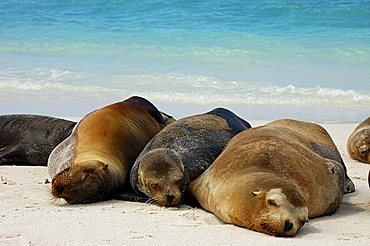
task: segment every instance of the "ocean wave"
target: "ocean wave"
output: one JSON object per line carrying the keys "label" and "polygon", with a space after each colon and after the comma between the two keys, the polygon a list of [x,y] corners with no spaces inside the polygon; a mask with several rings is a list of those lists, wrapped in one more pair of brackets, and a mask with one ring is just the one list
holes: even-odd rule
{"label": "ocean wave", "polygon": [[99,77],[94,74],[77,73],[65,70],[47,69],[38,68],[31,71],[14,71],[10,70],[0,71],[0,96],[8,94],[23,96],[27,95],[49,97],[61,96],[78,97],[96,97],[123,98],[133,95],[140,95],[159,102],[183,104],[217,104],[221,105],[236,104],[240,105],[247,104],[266,105],[270,104],[279,105],[317,105],[370,108],[370,90],[355,90],[324,87],[320,86],[312,87],[301,87],[294,85],[284,86],[261,81],[227,81],[212,77],[182,74],[167,74],[153,75],[149,74],[133,75],[120,75]]}

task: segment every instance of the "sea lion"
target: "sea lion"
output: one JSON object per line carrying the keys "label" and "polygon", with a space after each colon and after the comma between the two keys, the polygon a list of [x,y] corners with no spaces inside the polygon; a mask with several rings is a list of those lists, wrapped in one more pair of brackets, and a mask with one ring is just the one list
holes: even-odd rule
{"label": "sea lion", "polygon": [[52,178],[52,195],[56,198],[64,198],[69,204],[80,203],[90,203],[106,199],[110,197],[112,193],[123,188],[130,169],[136,158],[151,138],[167,124],[175,120],[159,112],[156,107],[147,100],[143,98],[135,96],[121,102],[115,103],[97,110],[84,117],[77,125],[70,136],[56,147],[52,152],[49,158],[48,165],[48,169],[49,173]]}
{"label": "sea lion", "polygon": [[278,120],[264,126],[249,129],[238,134],[230,141],[225,149],[209,168],[196,179],[189,184],[189,191],[205,209],[212,212],[223,221],[260,232],[276,236],[294,236],[309,218],[315,217],[332,213],[338,208],[344,192],[345,172],[343,164],[337,161],[338,157],[330,150],[333,143],[328,133],[321,126],[311,123],[293,120]]}
{"label": "sea lion", "polygon": [[22,114],[17,114],[13,115],[4,115],[0,116],[0,165],[21,165],[46,166],[49,155],[56,146],[71,134],[72,130],[76,123],[72,121],[46,116]]}
{"label": "sea lion", "polygon": [[209,112],[203,114],[187,117],[176,121],[167,126],[161,131],[148,143],[135,162],[130,174],[130,178],[131,186],[137,194],[145,195],[152,199],[160,206],[174,206],[179,204],[183,197],[185,189],[189,181],[194,179],[204,172],[220,153],[229,140],[238,133],[246,129],[251,127],[249,123],[240,118],[230,111],[222,108],[217,108]]}
{"label": "sea lion", "polygon": [[349,137],[347,143],[347,150],[349,154],[352,159],[357,160],[364,163],[370,163],[370,115],[368,118],[363,121],[357,126]]}

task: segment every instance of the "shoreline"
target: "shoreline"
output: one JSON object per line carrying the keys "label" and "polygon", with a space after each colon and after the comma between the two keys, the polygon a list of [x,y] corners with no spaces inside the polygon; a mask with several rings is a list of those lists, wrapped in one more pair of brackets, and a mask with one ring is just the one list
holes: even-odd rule
{"label": "shoreline", "polygon": [[[290,244],[295,245],[305,244],[326,245],[330,244],[337,245],[368,245],[370,241],[368,230],[370,226],[370,192],[367,182],[367,177],[370,166],[350,159],[346,151],[346,140],[357,124],[322,124],[332,137],[340,152],[348,170],[348,174],[356,186],[356,192],[344,196],[340,208],[332,215],[312,219],[300,229],[296,237],[292,238],[279,238],[252,231],[232,225],[223,223],[212,214],[201,209],[183,205],[178,208],[162,208],[155,205],[113,200],[83,205],[69,205],[62,201],[55,203],[51,202],[50,184],[45,184],[45,180],[50,178],[47,173],[46,167],[12,166],[0,166],[0,205],[2,209],[0,213],[0,245],[79,245],[83,244],[94,245],[204,245],[208,244],[217,245],[267,244],[282,245]],[[255,127],[266,122],[263,121],[250,121]]]}
{"label": "shoreline", "polygon": [[[269,121],[286,118],[301,120],[319,123],[358,123],[365,119],[369,116],[370,112],[369,108],[362,105],[355,107],[347,105],[335,105],[335,102],[327,103],[322,105],[313,103],[306,104],[302,104],[298,101],[287,104],[271,103],[264,103],[260,104],[256,102],[238,104],[227,101],[217,103],[213,102],[197,103],[180,102],[182,97],[178,95],[176,100],[172,101],[164,95],[153,97],[141,93],[127,94],[129,95],[119,97],[114,95],[101,96],[93,93],[87,97],[82,93],[79,98],[75,95],[70,97],[66,96],[35,96],[10,96],[0,92],[0,103],[3,107],[0,110],[0,115],[11,114],[30,114],[45,115],[63,118],[80,118],[97,109],[113,103],[121,101],[134,95],[141,96],[148,100],[161,111],[173,116],[177,119],[192,115],[204,113],[218,107],[222,107],[228,109],[247,121],[254,121],[258,120]],[[261,95],[262,99],[268,97]]]}

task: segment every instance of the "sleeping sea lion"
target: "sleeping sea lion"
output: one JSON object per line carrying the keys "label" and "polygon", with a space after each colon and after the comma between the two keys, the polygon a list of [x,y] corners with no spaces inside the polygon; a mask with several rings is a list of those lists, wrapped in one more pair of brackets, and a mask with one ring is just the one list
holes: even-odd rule
{"label": "sleeping sea lion", "polygon": [[127,100],[109,105],[93,112],[84,117],[77,125],[70,136],[56,147],[51,154],[48,163],[48,170],[52,180],[52,195],[56,198],[64,198],[69,204],[78,203],[88,203],[98,201],[109,198],[113,193],[122,189],[131,168],[136,158],[151,138],[167,124],[174,120],[159,112],[156,107],[147,100],[140,97],[132,97]]}
{"label": "sleeping sea lion", "polygon": [[316,124],[293,120],[278,120],[266,125],[246,130],[235,136],[220,155],[209,168],[189,185],[189,191],[205,209],[212,212],[223,221],[264,233],[276,236],[294,236],[308,219],[332,213],[337,209],[341,201],[345,188],[345,183],[353,182],[346,179],[344,164],[339,162],[340,158],[339,152],[332,150],[334,144],[325,129]]}
{"label": "sleeping sea lion", "polygon": [[71,121],[53,117],[37,115],[17,114],[15,115],[4,115],[0,116],[0,165],[21,165],[46,166],[49,155],[56,146],[70,135],[76,123]]}
{"label": "sleeping sea lion", "polygon": [[184,196],[184,192],[189,181],[193,180],[206,170],[209,166],[221,152],[224,147],[233,136],[246,129],[251,127],[249,123],[240,118],[230,111],[222,108],[217,108],[209,112],[184,118],[176,121],[167,126],[161,131],[148,143],[135,162],[130,175],[131,186],[138,194],[145,195],[154,200],[158,205],[165,206],[174,206],[179,204]]}

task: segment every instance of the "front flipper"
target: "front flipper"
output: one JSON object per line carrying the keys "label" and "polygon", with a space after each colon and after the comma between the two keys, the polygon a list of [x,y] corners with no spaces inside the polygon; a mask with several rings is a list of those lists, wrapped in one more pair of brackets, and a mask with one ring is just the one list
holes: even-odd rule
{"label": "front flipper", "polygon": [[112,199],[119,200],[135,202],[147,203],[148,202],[150,198],[145,196],[141,196],[133,193],[117,193],[112,196]]}
{"label": "front flipper", "polygon": [[0,149],[0,165],[24,164],[25,165],[29,164],[27,159],[26,158],[25,152],[23,148],[19,145],[14,145],[16,146],[8,146],[1,148]]}

